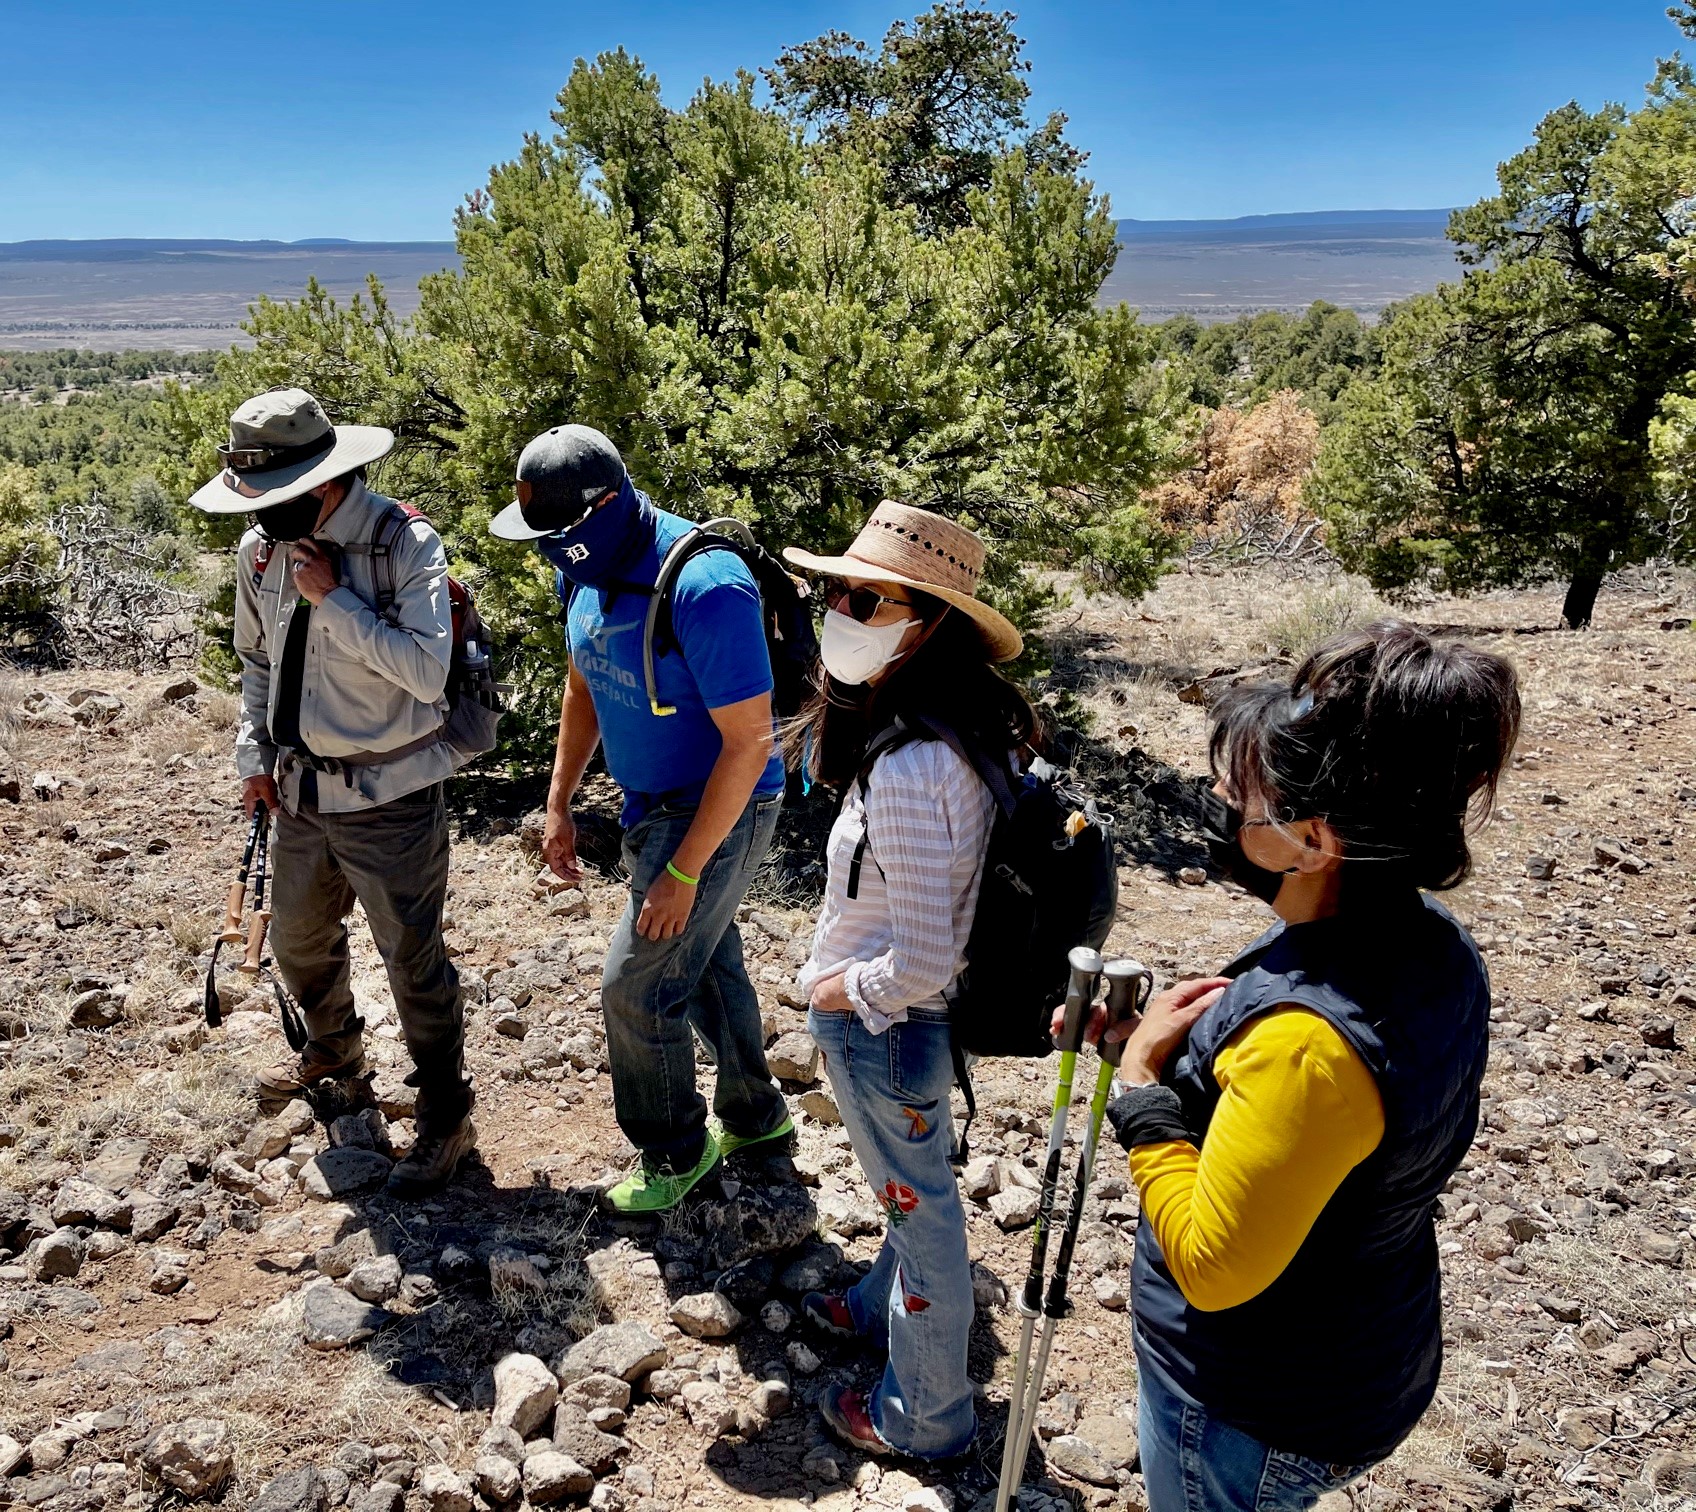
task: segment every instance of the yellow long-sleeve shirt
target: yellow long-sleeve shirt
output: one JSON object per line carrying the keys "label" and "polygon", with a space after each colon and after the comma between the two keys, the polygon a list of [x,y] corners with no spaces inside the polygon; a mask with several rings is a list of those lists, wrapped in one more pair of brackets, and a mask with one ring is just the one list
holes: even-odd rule
{"label": "yellow long-sleeve shirt", "polygon": [[1343,1179],[1382,1141],[1385,1125],[1382,1098],[1366,1063],[1329,1022],[1310,1010],[1289,1005],[1245,1024],[1216,1055],[1212,1070],[1222,1093],[1200,1149],[1184,1140],[1145,1144],[1130,1150],[1130,1168],[1171,1275],[1191,1305],[1208,1312],[1240,1305],[1264,1291],[1287,1267]]}

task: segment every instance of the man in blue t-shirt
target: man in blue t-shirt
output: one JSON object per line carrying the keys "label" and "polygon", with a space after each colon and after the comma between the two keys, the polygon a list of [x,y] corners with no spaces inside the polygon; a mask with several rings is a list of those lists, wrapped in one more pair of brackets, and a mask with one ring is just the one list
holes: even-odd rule
{"label": "man in blue t-shirt", "polygon": [[[605,959],[602,993],[617,1119],[642,1156],[637,1168],[606,1195],[620,1212],[658,1212],[672,1207],[728,1153],[790,1135],[794,1125],[767,1067],[759,1003],[745,969],[735,913],[769,847],[781,802],[785,774],[773,733],[772,680],[759,591],[745,564],[730,550],[692,555],[678,575],[672,598],[673,646],[655,649],[656,702],[650,705],[643,670],[643,624],[666,550],[691,527],[634,488],[616,449],[603,434],[586,426],[566,424],[534,438],[519,457],[517,499],[491,523],[498,538],[533,541],[558,571],[571,659],[547,808],[543,859],[564,880],[581,879],[570,802],[598,743],[623,794],[624,858],[631,877],[630,899]],[[696,1086],[692,1025],[717,1062],[714,1128]]]}

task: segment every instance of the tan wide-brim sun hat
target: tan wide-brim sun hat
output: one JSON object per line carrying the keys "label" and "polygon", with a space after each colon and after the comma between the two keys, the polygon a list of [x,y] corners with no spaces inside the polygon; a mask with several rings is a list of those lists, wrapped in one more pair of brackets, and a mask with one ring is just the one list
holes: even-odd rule
{"label": "tan wide-brim sun hat", "polygon": [[301,388],[276,388],[245,401],[231,416],[228,444],[219,448],[227,466],[192,495],[189,503],[211,515],[247,514],[295,499],[323,483],[381,459],[394,447],[394,434],[384,427],[357,425],[332,426],[318,400]]}
{"label": "tan wide-brim sun hat", "polygon": [[786,561],[807,571],[880,583],[889,583],[930,594],[970,617],[994,662],[1016,659],[1023,647],[1020,633],[1004,616],[976,596],[985,557],[984,544],[973,532],[939,515],[887,499],[877,506],[843,556],[824,557],[790,546],[781,552]]}

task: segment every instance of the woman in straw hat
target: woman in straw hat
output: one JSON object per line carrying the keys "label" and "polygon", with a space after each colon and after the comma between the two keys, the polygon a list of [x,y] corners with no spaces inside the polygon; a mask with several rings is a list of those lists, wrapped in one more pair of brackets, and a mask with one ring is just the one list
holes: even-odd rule
{"label": "woman in straw hat", "polygon": [[822,689],[789,736],[808,774],[846,790],[829,842],[827,894],[800,982],[811,1004],[810,1024],[854,1149],[888,1220],[885,1244],[871,1271],[846,1295],[809,1294],[802,1305],[811,1322],[834,1336],[863,1338],[888,1353],[883,1377],[868,1394],[834,1386],[821,1401],[825,1421],[842,1440],[866,1452],[940,1459],[965,1450],[976,1427],[966,1354],[974,1305],[964,1215],[953,1171],[949,1095],[953,1077],[946,995],[962,969],[993,815],[991,794],[942,729],[967,748],[1005,759],[1032,736],[1036,718],[1023,695],[993,669],[1021,651],[1020,634],[977,595],[985,548],[972,532],[925,511],[885,500],[843,556],[821,557],[789,547],[784,557],[804,569],[826,575]]}

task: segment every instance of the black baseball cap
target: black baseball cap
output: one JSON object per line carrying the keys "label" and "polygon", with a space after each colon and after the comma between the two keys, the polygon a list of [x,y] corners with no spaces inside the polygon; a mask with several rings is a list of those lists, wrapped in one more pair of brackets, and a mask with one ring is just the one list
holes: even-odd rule
{"label": "black baseball cap", "polygon": [[596,503],[622,486],[627,474],[619,452],[604,434],[588,425],[570,424],[554,427],[531,440],[522,451],[517,466],[517,498],[494,518],[489,529],[495,537],[518,541],[535,540],[578,525]]}

